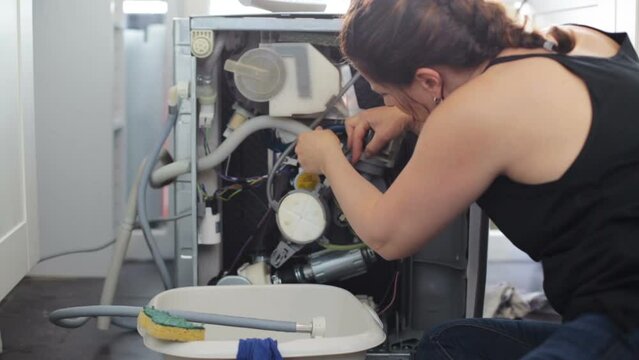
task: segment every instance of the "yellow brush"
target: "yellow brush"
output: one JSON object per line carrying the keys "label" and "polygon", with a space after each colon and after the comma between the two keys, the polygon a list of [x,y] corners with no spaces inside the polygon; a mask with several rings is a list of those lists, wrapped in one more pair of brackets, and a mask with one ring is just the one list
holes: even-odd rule
{"label": "yellow brush", "polygon": [[172,315],[167,312],[150,307],[144,307],[138,316],[137,321],[139,326],[149,335],[157,339],[169,341],[185,342],[196,341],[202,341],[205,337],[205,329],[202,325],[190,322],[178,317]]}

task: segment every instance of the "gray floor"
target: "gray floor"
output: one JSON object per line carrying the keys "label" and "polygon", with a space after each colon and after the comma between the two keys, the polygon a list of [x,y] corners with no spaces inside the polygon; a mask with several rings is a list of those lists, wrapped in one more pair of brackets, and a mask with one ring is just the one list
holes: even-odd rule
{"label": "gray floor", "polygon": [[[162,356],[145,348],[137,332],[129,332],[113,327],[107,332],[96,329],[94,319],[81,328],[70,330],[57,327],[48,322],[47,316],[50,311],[68,306],[92,305],[99,301],[103,280],[99,279],[48,279],[26,278],[0,303],[0,332],[2,336],[3,352],[0,356],[0,360],[76,360],[108,360],[113,359],[160,360]],[[152,263],[128,263],[123,268],[116,297],[116,304],[129,305],[143,305],[154,295],[162,290],[162,284]]]}

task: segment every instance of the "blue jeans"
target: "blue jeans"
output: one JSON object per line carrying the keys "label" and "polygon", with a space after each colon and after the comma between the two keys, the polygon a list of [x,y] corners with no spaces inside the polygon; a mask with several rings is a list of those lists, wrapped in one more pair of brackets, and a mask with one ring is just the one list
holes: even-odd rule
{"label": "blue jeans", "polygon": [[606,316],[599,314],[585,314],[574,320],[560,325],[542,322],[494,319],[468,319],[453,321],[437,327],[429,334],[425,335],[418,349],[417,360],[465,360],[469,359],[502,360],[520,359],[531,360],[550,359],[583,360],[598,359],[613,360],[639,359],[639,328],[626,334],[619,330]]}

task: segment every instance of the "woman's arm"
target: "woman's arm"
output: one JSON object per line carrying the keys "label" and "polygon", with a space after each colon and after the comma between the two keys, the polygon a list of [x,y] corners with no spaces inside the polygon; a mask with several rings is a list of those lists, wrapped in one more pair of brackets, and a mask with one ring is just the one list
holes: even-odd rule
{"label": "woman's arm", "polygon": [[[527,59],[490,68],[481,78],[472,81],[456,91],[432,113],[423,127],[412,158],[399,176],[386,193],[382,194],[364,180],[347,162],[337,146],[331,145],[338,150],[325,151],[319,136],[304,133],[299,143],[301,164],[322,164],[318,171],[323,172],[328,178],[338,201],[355,232],[374,250],[387,259],[396,259],[410,255],[420,248],[449,222],[480,196],[497,175],[505,174],[515,181],[530,184],[538,184],[558,179],[574,161],[584,144],[592,117],[587,89],[583,82],[554,61],[547,59]],[[305,142],[305,136],[316,138],[317,142]],[[322,161],[313,161],[310,155],[322,157]]]}
{"label": "woman's arm", "polygon": [[424,127],[413,156],[400,175],[384,195],[357,173],[343,156],[334,154],[322,170],[329,180],[341,208],[358,236],[385,259],[398,259],[412,254],[420,248],[458,214],[470,205],[484,190],[501,170],[505,156],[499,153],[495,138],[496,134],[490,123],[467,115],[465,111],[456,109],[452,96],[451,102],[434,113]]}

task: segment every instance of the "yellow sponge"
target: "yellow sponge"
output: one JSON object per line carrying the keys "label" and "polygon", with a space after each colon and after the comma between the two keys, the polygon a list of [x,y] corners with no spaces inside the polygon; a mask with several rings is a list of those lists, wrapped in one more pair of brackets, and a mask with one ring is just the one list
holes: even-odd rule
{"label": "yellow sponge", "polygon": [[137,323],[149,335],[157,339],[169,341],[184,342],[197,341],[201,341],[205,339],[205,330],[203,326],[187,321],[184,319],[173,316],[167,312],[155,309],[151,307],[145,307],[138,316]]}

